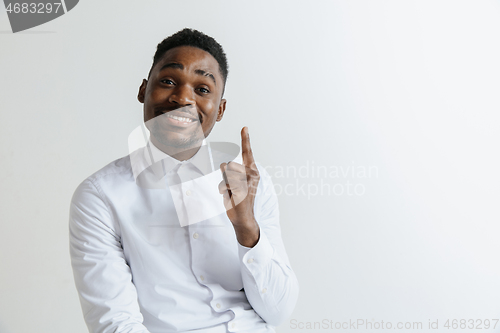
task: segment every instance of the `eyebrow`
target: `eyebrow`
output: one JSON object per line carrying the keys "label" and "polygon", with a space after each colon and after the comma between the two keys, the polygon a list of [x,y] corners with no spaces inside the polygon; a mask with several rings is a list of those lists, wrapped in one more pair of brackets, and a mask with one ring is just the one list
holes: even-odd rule
{"label": "eyebrow", "polygon": [[159,71],[161,71],[167,68],[171,68],[183,70],[184,68],[185,67],[181,64],[177,63],[167,63],[161,67]]}
{"label": "eyebrow", "polygon": [[213,81],[216,86],[216,81],[214,75],[209,72],[203,71],[205,70],[197,69],[196,68],[195,73],[203,76],[210,77]]}
{"label": "eyebrow", "polygon": [[[185,67],[181,64],[177,63],[167,63],[161,67],[159,71],[161,72],[163,70],[167,68],[170,68],[183,70],[184,68]],[[213,74],[204,70],[198,69],[197,68],[194,72],[198,75],[209,77],[213,80],[214,84],[216,84],[216,80]]]}

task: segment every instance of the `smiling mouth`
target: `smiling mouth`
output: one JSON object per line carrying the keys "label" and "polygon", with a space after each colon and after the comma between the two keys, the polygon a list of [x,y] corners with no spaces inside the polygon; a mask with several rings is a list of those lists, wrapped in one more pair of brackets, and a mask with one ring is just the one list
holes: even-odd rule
{"label": "smiling mouth", "polygon": [[155,117],[160,116],[165,117],[169,119],[171,123],[176,124],[181,124],[185,125],[190,124],[197,122],[202,122],[201,117],[192,106],[185,106],[172,110],[160,109],[156,109],[154,113],[155,113]]}
{"label": "smiling mouth", "polygon": [[173,119],[182,123],[190,123],[194,122],[194,120],[190,118],[177,116],[176,115],[168,114],[168,113],[164,115],[167,117]]}

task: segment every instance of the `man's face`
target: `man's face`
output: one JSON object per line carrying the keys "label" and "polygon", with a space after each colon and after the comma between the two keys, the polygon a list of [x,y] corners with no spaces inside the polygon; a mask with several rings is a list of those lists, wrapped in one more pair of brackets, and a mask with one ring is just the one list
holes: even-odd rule
{"label": "man's face", "polygon": [[200,145],[202,140],[209,135],[216,121],[220,121],[224,115],[226,101],[222,98],[222,94],[224,82],[219,70],[219,66],[214,57],[207,52],[195,47],[181,46],[169,50],[151,71],[149,81],[144,80],[139,89],[138,100],[144,104],[144,120],[151,133],[153,142],[165,148],[184,149],[192,148]]}

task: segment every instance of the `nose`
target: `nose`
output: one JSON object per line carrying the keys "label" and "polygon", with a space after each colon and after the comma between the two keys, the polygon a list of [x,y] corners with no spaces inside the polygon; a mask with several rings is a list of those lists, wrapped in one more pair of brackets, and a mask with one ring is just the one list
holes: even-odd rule
{"label": "nose", "polygon": [[180,85],[176,87],[176,88],[169,97],[169,99],[168,99],[170,103],[177,104],[182,106],[193,105],[195,104],[195,99],[194,92],[189,86],[185,85]]}

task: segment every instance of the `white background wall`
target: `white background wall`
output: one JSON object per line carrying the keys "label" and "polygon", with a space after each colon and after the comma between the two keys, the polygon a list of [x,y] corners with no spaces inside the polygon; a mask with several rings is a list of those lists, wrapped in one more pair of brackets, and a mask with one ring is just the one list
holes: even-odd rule
{"label": "white background wall", "polygon": [[[4,8],[0,13],[0,154],[1,158],[0,237],[0,333],[37,332],[86,332],[71,272],[68,250],[68,206],[73,191],[84,178],[113,160],[127,154],[127,136],[142,120],[142,106],[136,99],[138,86],[149,70],[157,42],[184,27],[196,28],[216,38],[225,48],[231,67],[226,93],[228,104],[225,119],[215,127],[211,140],[239,142],[239,129],[249,126],[255,157],[270,169],[278,189],[288,189],[279,196],[284,241],[301,286],[300,299],[290,320],[277,329],[281,333],[302,331],[295,324],[325,320],[336,322],[363,319],[396,323],[422,321],[425,332],[430,320],[438,320],[442,332],[445,319],[500,319],[500,271],[499,154],[500,2],[483,0],[383,1],[110,1],[82,0],[71,12],[53,21],[20,34],[12,34]],[[349,174],[319,178],[311,175],[321,167],[342,169]],[[359,195],[340,194],[340,189],[356,184]],[[378,171],[364,178],[356,172],[368,167]],[[302,170],[302,177],[294,177],[291,169]],[[336,195],[325,192],[337,183]],[[288,167],[288,175],[277,172]]]}

